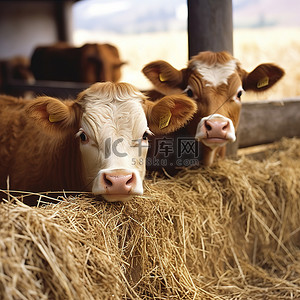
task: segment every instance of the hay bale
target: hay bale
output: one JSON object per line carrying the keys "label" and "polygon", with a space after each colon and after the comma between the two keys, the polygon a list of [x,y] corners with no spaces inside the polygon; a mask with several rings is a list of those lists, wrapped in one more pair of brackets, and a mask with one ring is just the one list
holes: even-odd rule
{"label": "hay bale", "polygon": [[74,203],[71,198],[68,202],[56,206],[41,208],[32,208],[21,204],[3,203],[0,208],[0,233],[1,237],[0,256],[0,299],[98,299],[96,286],[101,286],[101,299],[111,299],[114,292],[123,293],[120,272],[121,259],[116,248],[117,242],[106,236],[105,226],[108,233],[113,229],[110,225],[103,223],[95,217],[100,212],[87,200],[82,201],[78,198]]}
{"label": "hay bale", "polygon": [[283,139],[268,155],[265,161],[255,161],[245,157],[235,161],[227,160],[218,162],[210,168],[183,171],[174,178],[166,179],[156,177],[145,182],[145,195],[125,204],[110,204],[86,196],[70,197],[59,203],[35,208],[9,202],[0,204],[0,230],[1,234],[0,253],[0,297],[4,299],[233,299],[291,299],[300,298],[300,139]]}

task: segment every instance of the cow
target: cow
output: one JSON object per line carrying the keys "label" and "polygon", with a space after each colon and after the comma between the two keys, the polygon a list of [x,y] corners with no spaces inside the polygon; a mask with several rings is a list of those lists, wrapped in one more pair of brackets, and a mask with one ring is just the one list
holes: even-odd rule
{"label": "cow", "polygon": [[11,81],[16,79],[19,80],[23,80],[24,82],[32,84],[35,80],[30,68],[30,61],[27,57],[23,56],[16,56],[8,59],[2,60],[0,62],[0,85],[4,85]]}
{"label": "cow", "polygon": [[62,42],[56,44],[45,46],[39,46],[35,48],[31,58],[31,68],[35,78],[37,80],[64,81],[90,83],[109,81],[116,82],[120,80],[121,74],[121,66],[125,64],[120,58],[118,49],[114,46],[110,44],[85,44],[80,47],[75,47]]}
{"label": "cow", "polygon": [[0,92],[3,93],[15,94],[16,93],[21,94],[25,98],[32,98],[32,92],[28,90],[21,93],[13,88],[14,85],[21,85],[19,84],[31,85],[35,83],[35,80],[32,72],[30,68],[30,59],[25,56],[15,56],[10,58],[1,60],[0,63]]}
{"label": "cow", "polygon": [[[165,95],[178,95],[184,93],[197,102],[197,112],[193,118],[177,135],[183,138],[189,138],[199,142],[202,150],[198,151],[198,144],[197,142],[193,154],[196,154],[196,162],[200,156],[201,163],[206,166],[210,166],[218,156],[224,157],[227,144],[235,141],[240,116],[242,92],[247,91],[262,92],[272,87],[284,74],[284,70],[274,64],[269,63],[265,63],[258,66],[251,72],[245,71],[241,66],[240,62],[227,52],[218,52],[204,51],[191,58],[186,68],[178,70],[165,61],[155,61],[148,64],[143,68],[142,72],[154,84],[155,91],[149,91],[147,95],[153,99],[157,99]],[[177,172],[174,168],[177,160],[170,163],[174,166],[168,165],[170,173]],[[191,159],[191,164],[194,164],[195,159]],[[178,142],[174,147],[178,150]],[[186,162],[186,167],[190,164]],[[174,135],[170,136],[174,139]]]}
{"label": "cow", "polygon": [[31,191],[35,192],[68,190],[69,191],[86,191],[98,195],[102,195],[108,201],[125,201],[143,193],[143,181],[145,174],[145,163],[148,146],[148,135],[159,133],[164,114],[168,112],[171,116],[168,125],[164,124],[163,132],[167,134],[183,126],[193,115],[197,109],[195,101],[184,95],[176,96],[167,96],[155,102],[150,101],[138,90],[130,84],[121,82],[117,83],[108,82],[94,84],[79,94],[76,100],[61,100],[46,96],[42,96],[32,100],[19,99],[1,94],[0,99],[0,189],[6,189],[8,185],[11,190]]}

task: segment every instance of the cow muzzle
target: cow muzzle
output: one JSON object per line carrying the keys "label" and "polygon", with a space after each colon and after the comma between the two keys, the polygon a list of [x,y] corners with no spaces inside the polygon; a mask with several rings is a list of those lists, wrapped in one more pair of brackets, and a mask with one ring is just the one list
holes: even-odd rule
{"label": "cow muzzle", "polygon": [[232,120],[219,114],[215,114],[202,118],[197,127],[195,139],[201,142],[208,147],[212,149],[223,146],[229,142],[233,142],[236,140],[235,129]]}
{"label": "cow muzzle", "polygon": [[92,190],[93,194],[97,195],[101,194],[106,200],[110,202],[121,201],[127,201],[131,199],[135,195],[142,195],[143,191],[142,180],[139,174],[136,170],[120,169],[105,169],[100,171],[95,181]]}

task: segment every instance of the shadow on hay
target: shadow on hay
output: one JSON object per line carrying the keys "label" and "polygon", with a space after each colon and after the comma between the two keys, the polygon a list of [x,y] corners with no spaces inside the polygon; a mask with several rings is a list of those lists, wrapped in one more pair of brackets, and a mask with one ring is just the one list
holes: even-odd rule
{"label": "shadow on hay", "polygon": [[91,198],[86,195],[66,197],[56,205],[33,207],[5,202],[0,205],[1,254],[0,259],[0,295],[5,299],[81,299],[283,299],[300,298],[300,227],[299,208],[300,182],[300,140],[282,140],[263,162],[255,161],[244,157],[236,161],[227,160],[218,162],[210,168],[183,171],[175,177],[170,179],[154,178],[145,182],[145,195],[125,204],[111,204]]}

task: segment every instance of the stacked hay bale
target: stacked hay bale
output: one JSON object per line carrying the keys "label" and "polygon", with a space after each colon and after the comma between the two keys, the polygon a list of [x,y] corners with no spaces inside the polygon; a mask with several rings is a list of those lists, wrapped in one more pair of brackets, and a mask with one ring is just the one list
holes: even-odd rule
{"label": "stacked hay bale", "polygon": [[300,296],[300,139],[285,139],[276,145],[275,150],[270,151],[264,161],[256,161],[245,157],[235,161],[227,160],[218,162],[211,168],[183,171],[174,178],[167,179],[155,177],[145,182],[145,195],[125,204],[112,204],[84,195],[68,198],[57,204],[38,207],[28,207],[20,203],[4,202],[0,205],[0,299],[7,299],[250,299],[294,299]]}

